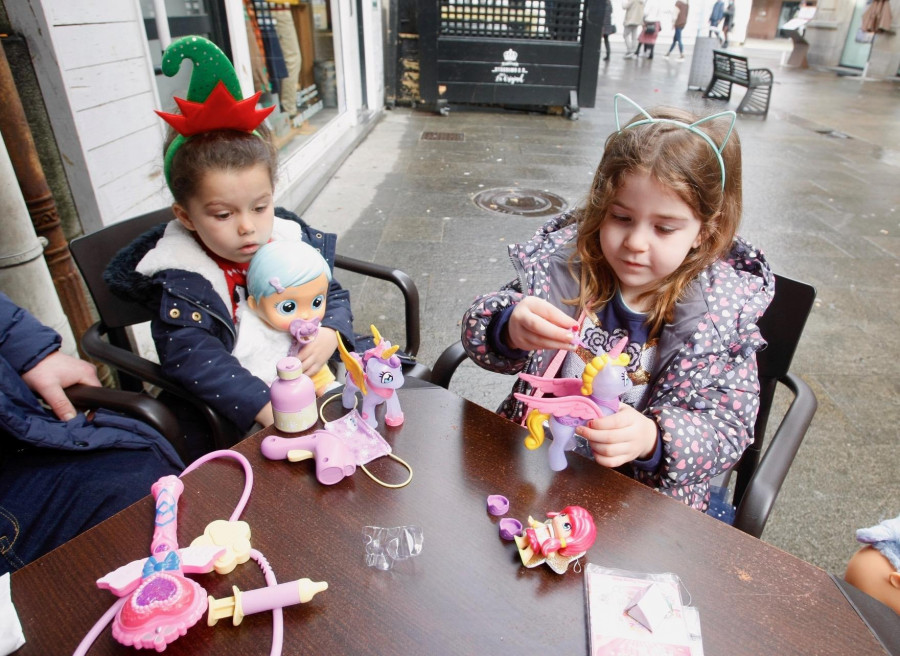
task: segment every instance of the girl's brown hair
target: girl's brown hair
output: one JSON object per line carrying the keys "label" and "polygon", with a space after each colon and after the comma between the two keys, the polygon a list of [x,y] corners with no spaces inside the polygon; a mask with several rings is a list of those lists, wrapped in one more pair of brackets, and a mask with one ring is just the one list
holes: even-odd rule
{"label": "girl's brown hair", "polygon": [[[269,130],[262,123],[254,133],[231,130],[214,130],[195,135],[187,139],[180,147],[173,158],[170,171],[170,188],[176,202],[183,205],[195,195],[197,188],[204,174],[213,170],[239,170],[262,164],[267,168],[273,188],[277,177],[277,152],[272,143]],[[171,129],[163,150],[164,154],[177,134]]]}
{"label": "girl's brown hair", "polygon": [[[657,289],[646,294],[652,299],[647,321],[652,335],[673,319],[675,304],[693,279],[704,269],[727,253],[734,239],[742,214],[741,152],[737,132],[732,132],[721,154],[726,172],[723,190],[721,169],[715,152],[705,139],[684,127],[664,122],[655,122],[621,129],[608,137],[602,159],[595,174],[589,197],[580,212],[576,256],[580,258],[580,305],[589,310],[597,310],[611,300],[619,284],[601,249],[600,232],[608,216],[608,210],[625,177],[633,173],[645,173],[678,195],[692,210],[701,223],[701,244],[690,251],[682,264],[661,282]],[[725,118],[697,125],[720,147],[728,132],[730,121]],[[699,118],[686,111],[666,107],[650,110],[650,116],[691,124]],[[628,124],[647,118],[640,114],[631,119]]]}

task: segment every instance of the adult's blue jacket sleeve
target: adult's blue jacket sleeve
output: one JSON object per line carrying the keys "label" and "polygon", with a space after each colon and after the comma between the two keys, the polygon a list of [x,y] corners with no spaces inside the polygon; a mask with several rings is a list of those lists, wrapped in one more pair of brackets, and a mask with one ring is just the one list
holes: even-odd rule
{"label": "adult's blue jacket sleeve", "polygon": [[45,326],[26,310],[17,305],[0,291],[0,354],[19,375],[30,370],[48,355],[59,349],[61,342],[61,336],[50,328]]}

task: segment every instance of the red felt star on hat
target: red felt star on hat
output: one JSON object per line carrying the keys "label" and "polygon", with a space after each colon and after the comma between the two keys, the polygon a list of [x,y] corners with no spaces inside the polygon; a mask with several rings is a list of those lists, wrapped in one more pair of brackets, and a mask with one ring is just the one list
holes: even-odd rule
{"label": "red felt star on hat", "polygon": [[175,101],[183,114],[175,114],[158,111],[155,112],[168,123],[180,134],[186,137],[213,130],[228,129],[247,132],[253,132],[274,109],[274,106],[256,109],[256,103],[261,95],[261,91],[244,100],[236,100],[228,90],[220,80],[203,104],[175,97]]}

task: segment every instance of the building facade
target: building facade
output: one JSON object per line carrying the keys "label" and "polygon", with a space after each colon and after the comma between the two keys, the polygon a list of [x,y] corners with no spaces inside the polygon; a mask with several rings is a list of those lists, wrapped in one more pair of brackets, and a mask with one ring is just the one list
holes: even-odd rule
{"label": "building facade", "polygon": [[88,233],[107,225],[172,203],[162,175],[162,147],[166,128],[153,110],[176,111],[172,96],[185,97],[191,66],[186,61],[176,77],[165,77],[159,69],[164,45],[182,34],[201,34],[217,43],[234,62],[245,97],[263,90],[262,104],[277,106],[269,120],[279,148],[280,170],[275,202],[294,209],[303,209],[383,111],[384,73],[380,1],[339,3],[322,0],[277,3],[255,0],[3,0],[11,28],[26,41],[82,230]]}
{"label": "building facade", "polygon": [[802,6],[815,5],[815,14],[802,30],[803,38],[809,43],[808,58],[810,65],[833,68],[875,79],[896,79],[900,73],[900,41],[896,34],[897,26],[900,21],[900,0],[884,0],[893,12],[893,25],[889,30],[872,33],[861,31],[862,17],[873,0],[818,0],[814,2],[802,2],[798,0],[753,0],[747,26],[747,36],[751,38],[770,39],[788,35],[781,29],[784,24],[799,13]]}

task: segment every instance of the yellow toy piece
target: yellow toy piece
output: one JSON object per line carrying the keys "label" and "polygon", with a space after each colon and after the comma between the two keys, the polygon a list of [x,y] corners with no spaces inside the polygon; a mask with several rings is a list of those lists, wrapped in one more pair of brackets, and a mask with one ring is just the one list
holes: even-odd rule
{"label": "yellow toy piece", "polygon": [[230,573],[239,564],[243,564],[249,560],[251,547],[250,538],[250,528],[248,523],[243,521],[237,521],[215,520],[208,525],[201,536],[197,537],[190,546],[217,546],[225,548],[225,552],[216,561],[214,566],[217,573],[222,574]]}

